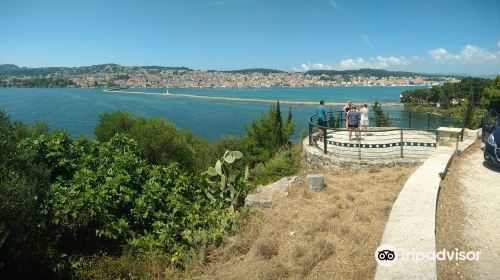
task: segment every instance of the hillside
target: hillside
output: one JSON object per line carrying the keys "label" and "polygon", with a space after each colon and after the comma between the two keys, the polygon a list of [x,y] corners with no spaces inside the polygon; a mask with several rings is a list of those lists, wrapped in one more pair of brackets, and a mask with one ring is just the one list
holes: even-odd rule
{"label": "hillside", "polygon": [[192,71],[192,69],[185,67],[176,67],[154,66],[123,66],[112,63],[102,64],[88,66],[70,67],[46,67],[34,68],[22,67],[12,64],[0,64],[0,75],[23,76],[42,76],[58,74],[67,75],[75,75],[88,74],[100,72],[118,72],[130,70],[134,71],[142,69],[149,70],[177,70]]}
{"label": "hillside", "polygon": [[260,73],[264,74],[273,73],[287,73],[284,71],[272,69],[262,68],[248,68],[250,69],[232,70],[224,71],[220,71],[218,72],[233,73],[239,73],[243,74],[252,73]]}
{"label": "hillside", "polygon": [[315,75],[325,75],[332,76],[336,75],[347,76],[351,75],[358,76],[363,76],[386,77],[390,76],[395,77],[412,77],[416,76],[427,77],[454,77],[459,78],[463,76],[455,75],[445,75],[429,74],[412,72],[396,71],[390,71],[382,69],[375,69],[365,68],[367,69],[351,70],[311,70],[306,72],[306,74]]}
{"label": "hillside", "polygon": [[327,187],[319,193],[312,193],[305,190],[305,172],[300,172],[298,182],[288,190],[288,196],[278,201],[271,208],[255,210],[258,214],[250,217],[234,236],[228,237],[220,248],[206,251],[184,271],[170,278],[179,279],[373,279],[376,266],[373,253],[378,246],[393,203],[409,175],[413,172],[415,168],[390,168],[356,172],[356,182],[370,182],[369,186],[365,184],[355,184],[349,187],[345,187],[345,179],[353,176],[354,172],[347,170],[325,171]]}
{"label": "hillside", "polygon": [[[57,74],[64,74],[71,75],[86,74],[100,72],[108,72],[125,71],[129,70],[136,71],[141,69],[148,70],[173,70],[194,71],[187,67],[148,66],[124,66],[112,63],[102,64],[88,66],[70,67],[46,67],[34,68],[22,67],[12,64],[0,64],[0,75],[27,76],[35,76]],[[351,70],[311,70],[304,73],[317,76],[322,75],[334,76],[336,75],[347,76],[351,75],[358,76],[371,76],[380,78],[385,77],[412,77],[416,76],[427,77],[453,77],[460,78],[464,76],[449,74],[432,74],[398,71],[390,71],[382,69],[370,69]],[[206,72],[235,73],[240,74],[259,73],[263,74],[276,73],[288,73],[284,71],[266,68],[247,68],[249,69],[229,70],[222,71],[214,70],[209,70]]]}

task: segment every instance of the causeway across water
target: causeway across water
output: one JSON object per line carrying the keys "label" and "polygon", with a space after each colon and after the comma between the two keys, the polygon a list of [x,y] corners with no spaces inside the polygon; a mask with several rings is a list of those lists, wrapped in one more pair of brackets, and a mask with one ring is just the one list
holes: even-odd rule
{"label": "causeway across water", "polygon": [[[144,94],[147,95],[173,96],[202,99],[218,101],[243,102],[269,103],[276,103],[276,100],[272,99],[266,99],[244,98],[229,97],[213,96],[206,96],[190,94],[163,92],[165,93],[157,92],[128,91],[122,90],[103,90],[103,92],[114,93]],[[319,102],[307,101],[298,101],[278,100],[283,104],[292,105],[296,105],[317,106]],[[325,106],[342,106],[346,104],[343,102],[325,102]],[[400,103],[382,103],[381,106],[404,106]]]}

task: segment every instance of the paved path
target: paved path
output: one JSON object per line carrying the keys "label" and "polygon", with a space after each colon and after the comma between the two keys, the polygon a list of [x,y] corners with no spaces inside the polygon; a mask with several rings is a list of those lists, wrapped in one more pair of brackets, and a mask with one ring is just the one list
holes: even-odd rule
{"label": "paved path", "polygon": [[476,150],[471,153],[466,154],[461,160],[458,168],[459,180],[462,184],[465,190],[462,196],[463,205],[465,206],[467,224],[472,225],[465,234],[468,239],[479,246],[476,250],[481,251],[480,259],[474,274],[478,279],[499,279],[500,275],[500,169],[496,169],[483,165],[483,151],[473,146]]}
{"label": "paved path", "polygon": [[[404,250],[424,252],[435,252],[435,227],[436,201],[441,180],[439,174],[445,172],[449,162],[454,152],[454,148],[442,146],[438,148],[408,179],[393,205],[389,218],[385,228],[381,243],[393,246],[397,250]],[[436,262],[427,260],[416,262],[412,260],[399,259],[391,266],[385,266],[377,265],[375,280],[396,279],[436,279]]]}

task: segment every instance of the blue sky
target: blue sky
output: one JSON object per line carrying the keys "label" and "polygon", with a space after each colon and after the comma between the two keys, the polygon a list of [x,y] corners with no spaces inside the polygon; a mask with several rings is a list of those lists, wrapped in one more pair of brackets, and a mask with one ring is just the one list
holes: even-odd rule
{"label": "blue sky", "polygon": [[188,0],[170,1],[136,0],[104,1],[0,0],[0,63],[10,63],[28,67],[51,66],[78,66],[113,62],[124,65],[186,66],[191,68],[224,70],[257,67],[273,68],[289,71],[302,71],[310,69],[355,69],[364,67],[439,73],[448,72],[478,74],[500,74],[500,0],[436,0],[432,1],[320,0]]}

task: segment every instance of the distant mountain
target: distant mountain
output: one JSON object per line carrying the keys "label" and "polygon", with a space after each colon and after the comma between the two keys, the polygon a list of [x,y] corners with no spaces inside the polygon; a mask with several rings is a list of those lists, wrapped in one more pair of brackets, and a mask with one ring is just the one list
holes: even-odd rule
{"label": "distant mountain", "polygon": [[250,69],[232,70],[224,71],[220,71],[218,72],[233,73],[244,73],[242,74],[251,73],[260,73],[264,74],[273,73],[286,73],[283,71],[278,70],[274,69],[258,68],[248,68]]}
{"label": "distant mountain", "polygon": [[[146,66],[122,66],[111,62],[106,64],[101,64],[88,66],[70,67],[48,67],[32,68],[22,67],[12,64],[0,64],[0,75],[27,76],[42,76],[58,74],[65,75],[74,75],[87,74],[101,72],[126,72],[130,70],[135,71],[140,69],[153,70],[166,70],[189,71],[193,71],[192,69],[185,67]],[[398,77],[418,76],[427,77],[452,77],[461,78],[471,75],[453,74],[430,74],[399,71],[391,71],[380,69],[371,69],[367,68],[356,70],[312,70],[305,72],[305,74],[314,75],[322,75],[333,76],[338,75],[347,76],[351,75],[360,76],[389,77],[389,76]],[[206,72],[240,73],[240,74],[257,73],[265,74],[274,73],[287,73],[284,71],[265,68],[250,68],[246,69],[221,71],[213,70],[209,70]]]}
{"label": "distant mountain", "polygon": [[16,65],[12,64],[0,64],[0,74],[7,73],[19,70],[21,68]]}
{"label": "distant mountain", "polygon": [[380,69],[376,69],[364,68],[366,69],[350,70],[311,70],[306,72],[306,74],[315,75],[326,75],[330,76],[339,75],[345,76],[346,75],[365,76],[384,77],[390,77],[388,76],[399,77],[419,76],[426,77],[452,77],[461,78],[464,76],[456,75],[444,75],[430,74],[410,72],[400,71],[391,71]]}
{"label": "distant mountain", "polygon": [[478,77],[480,77],[490,79],[494,79],[498,76],[500,75],[500,74],[491,74],[489,75],[482,75]]}
{"label": "distant mountain", "polygon": [[87,66],[71,67],[46,67],[34,68],[20,67],[16,65],[10,64],[0,64],[0,75],[29,76],[41,76],[57,74],[67,74],[72,75],[85,74],[99,72],[113,72],[125,70],[130,69],[135,70],[139,69],[158,70],[178,70],[191,71],[193,70],[186,67],[175,67],[153,66],[122,66],[117,64],[111,63],[103,64]]}
{"label": "distant mountain", "polygon": [[479,75],[473,75],[468,73],[464,73],[446,72],[435,72],[431,73],[426,73],[430,75],[443,76],[453,76],[468,77],[472,77],[481,76]]}

